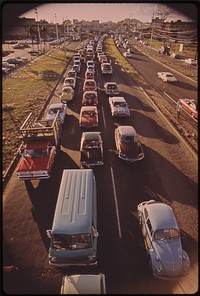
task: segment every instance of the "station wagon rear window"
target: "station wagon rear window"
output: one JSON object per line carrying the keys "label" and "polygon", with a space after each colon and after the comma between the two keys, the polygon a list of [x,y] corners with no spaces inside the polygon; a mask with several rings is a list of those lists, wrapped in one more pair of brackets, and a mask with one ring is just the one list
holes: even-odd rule
{"label": "station wagon rear window", "polygon": [[83,249],[91,248],[92,246],[91,241],[91,237],[89,233],[85,233],[83,234],[65,235],[64,234],[54,235],[53,234],[52,248],[55,249],[61,250],[62,249],[68,250]]}

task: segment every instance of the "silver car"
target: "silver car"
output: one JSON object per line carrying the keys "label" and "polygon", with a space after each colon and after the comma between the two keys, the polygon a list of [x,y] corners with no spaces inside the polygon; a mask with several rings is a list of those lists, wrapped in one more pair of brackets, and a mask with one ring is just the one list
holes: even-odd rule
{"label": "silver car", "polygon": [[148,257],[149,257],[149,262],[154,276],[163,279],[176,279],[187,274],[190,269],[190,260],[186,252],[182,248],[181,240],[180,235],[180,230],[177,223],[175,216],[171,207],[166,204],[154,200],[151,200],[140,203],[137,208],[139,221],[141,228]]}

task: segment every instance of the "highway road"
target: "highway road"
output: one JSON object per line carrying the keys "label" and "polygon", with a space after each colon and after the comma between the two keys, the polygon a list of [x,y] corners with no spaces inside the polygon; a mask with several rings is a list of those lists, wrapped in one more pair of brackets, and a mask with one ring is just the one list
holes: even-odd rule
{"label": "highway road", "polygon": [[[190,98],[196,100],[197,98],[197,83],[173,69],[166,64],[163,64],[151,58],[135,48],[133,43],[134,54],[133,52],[132,57],[128,59],[129,61],[138,72],[141,73],[146,80],[151,85],[162,95],[166,92],[176,101],[181,98]],[[171,72],[177,79],[177,83],[165,83],[160,79],[158,79],[157,72]],[[174,60],[171,58],[172,62],[176,63],[180,63],[180,61]],[[121,53],[127,50],[120,48]],[[157,53],[158,57],[160,55]],[[195,66],[188,66],[191,67]]]}
{"label": "highway road", "polygon": [[[114,72],[112,76],[103,76],[100,71],[100,67],[97,63],[96,79],[98,86],[99,104],[98,108],[100,122],[98,130],[102,133],[104,152],[104,166],[93,168],[97,186],[98,212],[98,265],[94,268],[77,268],[73,267],[61,270],[49,266],[48,261],[49,240],[46,235],[46,230],[51,229],[56,201],[63,169],[80,168],[80,139],[82,131],[78,124],[79,113],[81,108],[82,88],[84,79],[85,65],[82,66],[82,70],[77,82],[74,100],[68,104],[68,110],[62,133],[61,150],[56,159],[51,178],[47,180],[37,181],[18,181],[14,173],[3,195],[3,233],[5,246],[4,251],[6,261],[19,266],[18,282],[12,288],[23,294],[59,294],[63,274],[71,274],[77,272],[91,271],[105,273],[107,290],[108,294],[180,294],[194,293],[198,287],[197,263],[198,259],[198,213],[197,192],[198,176],[197,171],[198,161],[178,135],[165,119],[149,102],[137,83],[125,72],[117,64],[113,64]],[[186,237],[183,241],[183,246],[191,258],[192,269],[191,274],[179,281],[162,281],[154,278],[149,271],[142,237],[137,218],[136,208],[139,203],[151,199],[159,200],[168,204],[172,207],[182,230],[186,233]],[[143,146],[145,157],[143,161],[129,165],[118,158],[114,141],[114,129],[119,125],[133,125]],[[108,100],[103,91],[103,85],[105,81],[114,81],[118,83],[121,94],[125,97],[131,111],[131,118],[125,119],[113,119],[111,115]],[[52,100],[58,100],[62,85],[59,85]],[[141,54],[139,63],[151,63]],[[145,75],[148,67],[139,70]],[[152,84],[156,78],[152,75]]]}

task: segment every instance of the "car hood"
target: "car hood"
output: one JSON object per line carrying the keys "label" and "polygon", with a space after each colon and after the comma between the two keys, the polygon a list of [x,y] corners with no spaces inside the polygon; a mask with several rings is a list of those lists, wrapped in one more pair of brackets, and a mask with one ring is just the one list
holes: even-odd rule
{"label": "car hood", "polygon": [[114,111],[120,112],[121,113],[125,112],[125,113],[129,112],[129,109],[127,107],[123,107],[117,106],[118,107],[114,106],[113,107]]}
{"label": "car hood", "polygon": [[81,123],[88,126],[92,125],[97,124],[97,119],[94,117],[86,117],[82,116],[81,121]]}
{"label": "car hood", "polygon": [[131,142],[133,143],[120,142],[120,152],[126,155],[126,157],[130,159],[134,159],[138,158],[138,156],[140,152],[140,147],[139,143]]}
{"label": "car hood", "polygon": [[182,273],[182,247],[179,239],[171,239],[167,240],[157,240],[155,244],[155,242],[153,242],[154,251],[155,250],[158,257],[159,257],[163,267],[164,268],[167,275],[167,276],[171,277],[178,276]]}
{"label": "car hood", "polygon": [[34,171],[45,170],[49,169],[50,162],[52,159],[51,155],[49,155],[47,156],[42,158],[40,157],[36,158],[26,157],[22,157],[19,164],[17,171],[17,172],[21,172]]}

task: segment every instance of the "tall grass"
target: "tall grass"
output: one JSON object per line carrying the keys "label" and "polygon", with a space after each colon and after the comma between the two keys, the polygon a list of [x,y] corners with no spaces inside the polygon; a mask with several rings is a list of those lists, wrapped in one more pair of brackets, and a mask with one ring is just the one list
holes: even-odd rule
{"label": "tall grass", "polygon": [[[55,50],[50,52],[46,55],[35,61],[31,64],[15,73],[10,77],[3,80],[2,85],[2,141],[3,163],[3,170],[5,171],[16,153],[21,141],[18,137],[19,135],[19,129],[26,117],[31,112],[37,117],[63,71],[65,67],[65,52],[62,50]],[[73,53],[71,52],[67,52],[66,57],[66,63],[67,65]],[[54,74],[54,78],[48,78],[48,73]]]}

